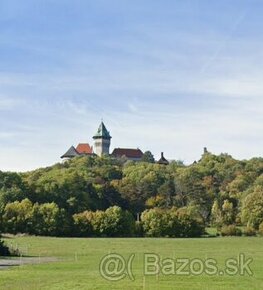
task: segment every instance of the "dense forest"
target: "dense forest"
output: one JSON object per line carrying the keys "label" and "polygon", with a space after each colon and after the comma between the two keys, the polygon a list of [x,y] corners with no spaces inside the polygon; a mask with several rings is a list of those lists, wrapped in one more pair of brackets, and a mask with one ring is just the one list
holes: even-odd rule
{"label": "dense forest", "polygon": [[239,227],[244,227],[244,234],[253,235],[259,232],[263,233],[263,158],[254,158],[250,160],[239,161],[226,154],[216,155],[206,152],[199,161],[187,166],[180,162],[173,161],[168,166],[156,164],[146,155],[143,162],[136,162],[106,157],[78,157],[53,166],[25,173],[0,172],[0,209],[1,213],[0,232],[13,233],[25,233],[37,235],[68,236],[160,236],[183,237],[199,236],[205,234],[205,226],[216,226],[224,234],[241,234]]}

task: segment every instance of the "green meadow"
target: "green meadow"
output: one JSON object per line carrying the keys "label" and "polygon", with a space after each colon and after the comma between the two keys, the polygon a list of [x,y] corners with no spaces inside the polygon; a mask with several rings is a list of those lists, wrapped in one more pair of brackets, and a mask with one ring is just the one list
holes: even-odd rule
{"label": "green meadow", "polygon": [[[185,289],[233,289],[256,290],[263,289],[263,238],[257,237],[245,237],[181,239],[149,238],[119,238],[113,239],[107,238],[66,238],[32,237],[23,237],[5,238],[6,243],[14,247],[18,247],[23,255],[39,258],[39,262],[45,257],[55,257],[59,261],[48,263],[39,263],[32,265],[25,265],[18,267],[12,267],[0,271],[0,289],[7,290],[30,289],[47,289],[51,290],[66,289],[72,290],[77,289]],[[158,254],[161,261],[169,257],[173,261],[180,258],[208,260],[209,258],[217,260],[219,270],[225,269],[225,260],[232,258],[236,258],[242,253],[248,258],[254,259],[250,265],[253,275],[247,274],[243,275],[237,274],[231,276],[227,274],[221,275],[209,275],[205,273],[196,275],[187,275],[175,274],[165,275],[161,273],[152,276],[144,275],[144,253],[153,253]],[[133,281],[128,275],[119,281],[108,281],[100,275],[100,263],[104,256],[113,253],[121,254],[127,262],[133,253],[132,268]]]}

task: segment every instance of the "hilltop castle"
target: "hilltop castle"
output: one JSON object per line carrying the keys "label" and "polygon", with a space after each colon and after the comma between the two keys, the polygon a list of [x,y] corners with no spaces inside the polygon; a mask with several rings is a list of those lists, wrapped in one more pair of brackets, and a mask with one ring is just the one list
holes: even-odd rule
{"label": "hilltop castle", "polygon": [[[124,158],[128,160],[141,161],[143,157],[143,152],[139,148],[135,149],[127,148],[115,148],[111,154],[110,153],[111,136],[105,125],[102,120],[96,133],[93,137],[94,142],[94,146],[91,146],[87,143],[80,143],[77,147],[71,146],[65,154],[60,157],[63,159],[68,159],[73,158],[77,156],[90,155],[98,155],[96,156],[110,155],[116,158]],[[157,162],[160,164],[170,164],[164,157],[162,152],[161,159]]]}

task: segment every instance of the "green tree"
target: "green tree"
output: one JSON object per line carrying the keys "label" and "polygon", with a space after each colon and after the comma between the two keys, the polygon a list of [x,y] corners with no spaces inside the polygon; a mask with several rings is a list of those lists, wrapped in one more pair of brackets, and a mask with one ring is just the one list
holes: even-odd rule
{"label": "green tree", "polygon": [[135,228],[135,221],[132,215],[128,211],[124,210],[117,206],[109,207],[106,211],[98,211],[94,212],[90,211],[86,211],[82,213],[76,214],[73,217],[77,232],[78,235],[87,236],[96,235],[94,236],[116,237],[133,236]]}
{"label": "green tree", "polygon": [[29,199],[25,199],[20,202],[16,201],[12,203],[8,203],[5,207],[3,217],[2,216],[3,222],[3,226],[6,232],[17,234],[15,233],[29,233],[32,227],[32,221],[33,207],[32,203]]}
{"label": "green tree", "polygon": [[263,186],[255,186],[254,190],[249,194],[247,196],[244,201],[242,209],[242,221],[248,225],[246,226],[251,226],[256,229],[258,229],[260,224],[263,222]]}
{"label": "green tree", "polygon": [[8,173],[2,172],[0,170],[0,212],[4,212],[3,211],[7,203],[10,203],[16,201],[20,201],[26,198],[26,186],[20,174],[7,172]]}
{"label": "green tree", "polygon": [[103,228],[102,232],[106,234],[106,236],[131,236],[134,234],[135,222],[135,221],[132,215],[128,211],[124,210],[117,206],[115,206],[108,208],[105,212],[105,216],[102,227],[104,227]]}
{"label": "green tree", "polygon": [[223,222],[222,215],[222,213],[218,200],[215,200],[212,207],[211,214],[211,222],[213,226],[217,226],[218,227],[222,226]]}
{"label": "green tree", "polygon": [[144,153],[141,160],[142,162],[155,163],[155,160],[153,154],[152,155],[151,151],[148,151],[144,152]]}
{"label": "green tree", "polygon": [[[161,167],[157,164],[154,164],[141,162],[139,163],[132,163],[124,167],[123,172],[123,177],[121,181],[117,184],[116,190],[121,193],[122,197],[129,203],[129,209],[135,214],[142,211],[146,208],[146,202],[149,198],[154,197],[159,194],[161,187],[173,177],[169,173],[167,167]],[[166,194],[169,201],[172,194],[168,194],[167,192],[163,191],[162,193]]]}
{"label": "green tree", "polygon": [[60,235],[62,230],[63,233],[63,227],[65,222],[64,220],[63,211],[59,209],[59,208],[54,202],[52,203],[47,203],[39,205],[38,203],[34,204],[33,208],[32,221],[32,230],[31,232],[38,235],[44,235],[53,236]]}
{"label": "green tree", "polygon": [[146,236],[155,237],[160,237],[168,235],[169,214],[168,214],[167,210],[162,209],[158,208],[152,208],[154,209],[146,210],[144,211],[141,216],[141,220],[143,229]]}
{"label": "green tree", "polygon": [[235,220],[235,214],[234,210],[233,203],[228,200],[224,200],[224,202],[222,206],[222,214],[223,224],[228,225],[233,224]]}
{"label": "green tree", "polygon": [[174,207],[170,209],[164,209],[156,208],[144,211],[141,216],[141,221],[144,232],[146,236],[157,237],[166,237],[164,236],[173,237],[194,237],[202,235],[204,232],[204,224],[203,220],[197,211],[195,207],[181,208],[178,209]]}
{"label": "green tree", "polygon": [[205,224],[203,218],[200,214],[196,207],[183,207],[185,208],[180,208],[174,213],[178,220],[179,225],[178,232],[173,233],[175,236],[184,237],[198,237],[205,233]]}
{"label": "green tree", "polygon": [[95,234],[95,230],[93,230],[93,225],[94,213],[91,211],[85,211],[83,212],[78,214],[74,214],[73,216],[75,231],[74,229],[74,234],[78,236],[84,236],[84,237],[88,236],[92,236]]}

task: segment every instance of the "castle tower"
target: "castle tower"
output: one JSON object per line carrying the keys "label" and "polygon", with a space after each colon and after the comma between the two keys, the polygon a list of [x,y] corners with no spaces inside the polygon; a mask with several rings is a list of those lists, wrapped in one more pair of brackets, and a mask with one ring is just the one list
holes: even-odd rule
{"label": "castle tower", "polygon": [[111,138],[109,131],[106,128],[103,122],[101,122],[101,123],[96,134],[93,137],[94,141],[95,153],[99,156],[101,157],[103,155],[109,155],[109,149],[111,140],[112,136]]}

